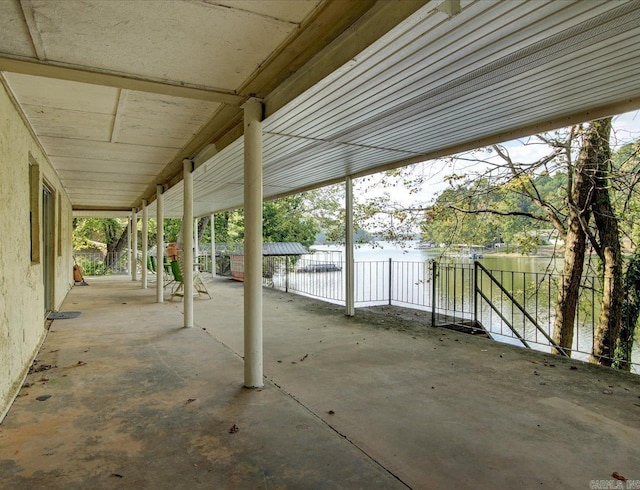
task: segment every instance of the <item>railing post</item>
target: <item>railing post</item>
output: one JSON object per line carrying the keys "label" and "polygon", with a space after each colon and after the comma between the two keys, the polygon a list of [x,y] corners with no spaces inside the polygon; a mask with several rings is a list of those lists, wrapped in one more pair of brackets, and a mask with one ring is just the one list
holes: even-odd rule
{"label": "railing post", "polygon": [[287,256],[285,256],[285,292],[288,292],[289,279],[288,274],[289,276],[289,257]]}
{"label": "railing post", "polygon": [[391,306],[392,302],[392,258],[389,258],[389,275],[388,288],[389,296],[388,305]]}
{"label": "railing post", "polygon": [[478,276],[479,270],[478,266],[479,262],[474,260],[474,275],[473,280],[474,294],[473,298],[474,304],[474,326],[478,325]]}
{"label": "railing post", "polygon": [[436,301],[437,297],[436,286],[437,264],[436,260],[432,260],[432,269],[431,267],[432,278],[431,282],[432,286],[432,298],[431,326],[434,327],[436,326]]}

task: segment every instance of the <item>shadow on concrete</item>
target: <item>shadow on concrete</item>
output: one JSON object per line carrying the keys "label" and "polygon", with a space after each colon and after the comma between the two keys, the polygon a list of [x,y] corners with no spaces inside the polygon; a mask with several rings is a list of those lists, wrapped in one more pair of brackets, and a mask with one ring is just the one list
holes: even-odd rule
{"label": "shadow on concrete", "polygon": [[0,487],[31,488],[521,488],[588,488],[591,480],[611,480],[613,471],[630,479],[640,479],[640,382],[637,376],[546,355],[455,332],[408,324],[392,316],[370,323],[361,318],[346,318],[340,307],[272,290],[264,290],[264,389],[242,389],[243,361],[242,287],[224,280],[207,282],[214,299],[195,303],[196,328],[176,328],[182,321],[179,303],[154,304],[155,291],[121,279],[91,280],[92,288],[73,288],[63,308],[83,311],[82,318],[55,321],[37,359],[53,368],[31,375],[0,429]]}

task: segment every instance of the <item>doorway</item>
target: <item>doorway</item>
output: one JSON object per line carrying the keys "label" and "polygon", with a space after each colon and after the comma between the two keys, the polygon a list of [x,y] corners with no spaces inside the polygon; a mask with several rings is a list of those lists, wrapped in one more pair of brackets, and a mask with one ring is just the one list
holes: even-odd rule
{"label": "doorway", "polygon": [[44,305],[45,315],[54,310],[54,269],[55,225],[55,202],[54,193],[47,185],[43,185],[42,196],[42,224],[43,242],[42,271],[44,287]]}

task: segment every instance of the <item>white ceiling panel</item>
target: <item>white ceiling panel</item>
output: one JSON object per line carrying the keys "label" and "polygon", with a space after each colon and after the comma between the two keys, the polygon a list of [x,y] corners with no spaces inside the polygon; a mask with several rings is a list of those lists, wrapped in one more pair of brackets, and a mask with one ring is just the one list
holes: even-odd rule
{"label": "white ceiling panel", "polygon": [[[78,66],[91,66],[99,69],[162,80],[182,81],[190,84],[235,90],[298,27],[297,23],[255,13],[248,10],[205,2],[174,2],[151,0],[142,1],[114,0],[109,1],[69,0],[62,1],[32,0],[33,9],[47,59]],[[298,0],[294,17],[300,21],[318,5],[317,1]],[[73,29],[61,29],[70,19],[74,20]]]}
{"label": "white ceiling panel", "polygon": [[[277,19],[279,21],[294,24],[300,24],[309,13],[311,7],[314,3],[318,4],[321,2],[306,2],[298,0],[270,0],[267,2],[259,2],[255,0],[216,0],[215,4],[234,9],[241,10],[269,18]],[[209,0],[197,0],[196,1],[206,2]]]}
{"label": "white ceiling panel", "polygon": [[119,89],[115,88],[63,80],[54,79],[8,72],[5,76],[21,104],[71,110],[80,110],[84,112],[114,115],[118,104]]}
{"label": "white ceiling panel", "polygon": [[87,160],[82,158],[66,157],[53,157],[52,161],[55,167],[59,171],[90,171],[95,170],[106,173],[117,173],[135,175],[139,175],[154,176],[161,172],[165,164],[155,164],[135,162],[112,161],[104,160]]}
{"label": "white ceiling panel", "polygon": [[[349,64],[266,120],[264,124],[264,172],[265,196],[281,194],[283,189],[297,189],[355,174],[363,174],[393,163],[417,158],[496,135],[582,112],[588,120],[589,108],[611,105],[640,96],[640,5],[636,2],[474,2],[451,20],[439,11],[424,15],[407,29],[392,33]],[[233,152],[216,154],[206,165],[225,181],[242,182],[242,152],[237,147]],[[235,205],[241,205],[242,196],[237,193]]]}
{"label": "white ceiling panel", "polygon": [[[111,180],[101,182],[100,186],[93,186],[94,189],[98,187],[102,190],[127,191],[132,191],[141,192],[145,188],[144,184],[138,184],[129,182],[123,183],[114,181],[110,179]],[[67,185],[64,187],[72,192],[78,189],[85,191],[87,188],[88,181],[76,178],[66,180]]]}
{"label": "white ceiling panel", "polygon": [[[0,62],[4,53],[77,68],[124,75],[151,83],[143,93],[109,78],[114,87],[102,87],[89,75],[82,83],[25,75],[4,75],[76,205],[91,206],[91,187],[100,188],[99,204],[112,192],[112,206],[128,207],[151,195],[157,183],[171,183],[164,197],[167,216],[182,215],[181,159],[198,155],[194,177],[195,215],[243,205],[243,150],[240,102],[254,93],[243,93],[240,87],[263,87],[267,118],[263,123],[264,194],[266,198],[373,172],[535,132],[640,107],[640,1],[623,1],[425,0],[423,7],[401,18],[369,42],[361,41],[386,19],[407,2],[377,2],[328,45],[319,45],[316,55],[297,65],[296,60],[306,52],[295,43],[306,37],[319,42],[332,24],[316,19],[343,3],[311,0],[193,0],[182,2],[151,0],[146,2],[79,0],[59,2],[32,0],[23,9],[14,1],[0,8],[12,20],[0,17],[0,25],[13,39],[0,38]],[[225,89],[233,100],[203,97],[226,104],[190,99],[203,94],[174,93],[175,86]],[[351,46],[359,47],[346,57],[333,60]],[[27,54],[25,35],[36,50]],[[68,72],[51,76],[71,77]]]}
{"label": "white ceiling panel", "polygon": [[128,162],[155,163],[166,163],[175,153],[175,149],[171,148],[140,146],[142,145],[114,143],[97,142],[60,138],[43,137],[41,140],[47,149],[47,153],[52,156],[72,157],[83,158],[89,160],[108,160]]}
{"label": "white ceiling panel", "polygon": [[148,184],[149,176],[145,175],[125,173],[102,172],[90,171],[61,170],[57,171],[64,182],[82,181],[99,188],[104,182],[112,183]]}
{"label": "white ceiling panel", "polygon": [[0,48],[1,52],[14,53],[19,56],[32,57],[36,55],[29,36],[29,31],[20,6],[19,0],[4,0],[0,2]]}
{"label": "white ceiling panel", "polygon": [[221,106],[217,103],[163,95],[124,90],[120,107],[129,115],[142,119],[153,121],[161,121],[169,119],[180,125],[186,125],[198,128],[208,121],[213,113]]}
{"label": "white ceiling panel", "polygon": [[92,198],[97,197],[104,199],[111,198],[130,198],[135,197],[136,191],[123,191],[107,189],[97,189],[93,192],[87,192],[72,190],[69,193],[72,198],[82,200],[86,203],[90,203]]}
{"label": "white ceiling panel", "polygon": [[24,112],[39,136],[44,136],[60,138],[82,139],[96,141],[110,141],[114,119],[114,115],[70,110],[43,106],[23,105]]}
{"label": "white ceiling panel", "polygon": [[115,142],[120,143],[141,145],[148,146],[162,146],[175,149],[179,149],[198,131],[186,125],[181,125],[169,119],[162,121],[152,121],[124,115],[120,119],[119,128],[115,137]]}

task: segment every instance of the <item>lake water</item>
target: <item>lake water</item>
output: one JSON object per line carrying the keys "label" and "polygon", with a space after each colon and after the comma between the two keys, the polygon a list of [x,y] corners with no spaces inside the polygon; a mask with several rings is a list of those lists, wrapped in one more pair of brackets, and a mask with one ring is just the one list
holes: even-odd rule
{"label": "lake water", "polygon": [[[474,261],[465,254],[457,254],[453,252],[443,254],[441,250],[431,249],[417,249],[418,242],[409,242],[402,248],[390,242],[379,242],[375,245],[365,244],[357,246],[354,253],[355,262],[367,262],[371,261],[382,262],[390,259],[394,261],[421,262],[437,259],[446,262],[471,265]],[[485,267],[491,270],[497,270],[527,272],[541,272],[560,273],[562,269],[563,258],[554,258],[546,256],[526,256],[501,253],[498,248],[497,252],[484,253],[481,262]],[[314,254],[302,257],[311,260],[345,262],[345,249],[341,246],[324,246],[313,246]]]}
{"label": "lake water", "polygon": [[[443,254],[432,249],[415,249],[416,243],[409,243],[403,249],[386,242],[381,242],[374,245],[359,245],[355,250],[355,299],[357,307],[391,303],[430,312],[434,299],[437,312],[463,319],[477,318],[496,340],[523,346],[519,335],[534,349],[550,352],[549,343],[545,335],[551,336],[554,317],[554,307],[557,293],[555,276],[561,272],[562,260],[539,256],[522,256],[487,253],[478,261],[496,277],[496,282],[483,272],[477,275],[480,295],[476,294],[473,260],[462,254]],[[344,305],[345,292],[343,271],[312,274],[301,272],[305,264],[336,264],[344,268],[345,252],[342,246],[318,246],[314,253],[302,257],[288,275],[276,274],[274,278],[275,287],[287,287],[291,290]],[[598,285],[593,279],[587,279],[579,307],[572,357],[586,360],[592,348],[594,323],[599,311],[599,302],[594,292]],[[510,298],[506,297],[499,284],[534,318],[535,323],[528,320]],[[435,258],[440,265],[436,276],[436,287],[432,287],[432,262]],[[640,359],[640,345],[636,344],[633,359]]]}

